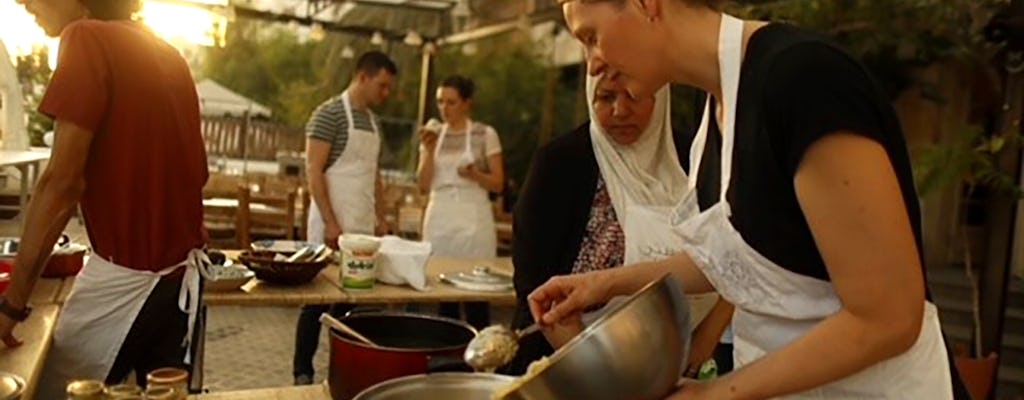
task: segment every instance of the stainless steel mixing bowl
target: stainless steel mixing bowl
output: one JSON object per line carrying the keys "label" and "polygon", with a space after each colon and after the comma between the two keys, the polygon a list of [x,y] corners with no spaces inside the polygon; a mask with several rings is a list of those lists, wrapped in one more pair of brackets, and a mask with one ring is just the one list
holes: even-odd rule
{"label": "stainless steel mixing bowl", "polygon": [[690,337],[689,306],[679,281],[671,275],[665,275],[622,302],[616,304],[583,332],[549,357],[547,366],[536,375],[526,374],[523,384],[503,398],[507,400],[563,400],[576,399],[601,400],[632,400],[661,399],[671,392],[684,370],[687,361]]}

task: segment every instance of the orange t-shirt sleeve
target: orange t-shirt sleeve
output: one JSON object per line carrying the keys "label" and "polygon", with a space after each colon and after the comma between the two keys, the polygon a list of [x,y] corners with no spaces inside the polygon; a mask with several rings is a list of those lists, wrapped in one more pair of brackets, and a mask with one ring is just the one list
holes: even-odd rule
{"label": "orange t-shirt sleeve", "polygon": [[62,32],[57,65],[38,110],[57,121],[64,120],[94,132],[99,128],[105,117],[109,98],[109,70],[98,31],[80,23],[70,25]]}

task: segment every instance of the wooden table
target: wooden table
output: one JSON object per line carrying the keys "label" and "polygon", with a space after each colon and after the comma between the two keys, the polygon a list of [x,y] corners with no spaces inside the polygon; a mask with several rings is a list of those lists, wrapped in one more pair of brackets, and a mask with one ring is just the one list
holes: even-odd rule
{"label": "wooden table", "polygon": [[13,373],[23,378],[27,385],[27,389],[21,398],[33,400],[35,392],[51,343],[52,336],[59,309],[58,305],[48,305],[36,306],[28,319],[16,327],[15,336],[24,341],[24,345],[14,348],[7,348],[0,345],[0,370]]}
{"label": "wooden table", "polygon": [[[515,304],[515,294],[512,290],[501,292],[481,292],[465,290],[440,282],[438,274],[470,270],[477,265],[489,266],[494,271],[512,275],[511,258],[501,258],[473,260],[431,257],[426,266],[430,290],[419,291],[407,285],[397,286],[377,283],[373,289],[365,291],[344,291],[340,282],[340,267],[333,265],[327,267],[308,284],[296,286],[276,286],[254,279],[247,283],[239,290],[231,292],[204,292],[203,299],[205,305],[268,306],[347,303],[352,304],[381,303],[420,303],[482,301],[500,304]],[[204,362],[205,330],[205,313],[202,314],[195,364],[198,372],[193,375],[192,389],[200,389],[203,384],[202,366]],[[306,397],[244,397],[257,395],[255,393],[241,392],[241,397],[199,397],[205,399],[233,400],[238,399],[306,399]],[[227,250],[224,255],[235,260],[240,252]],[[225,394],[225,396],[237,396],[234,394]],[[271,393],[266,396],[276,396]]]}
{"label": "wooden table", "polygon": [[29,304],[33,306],[51,304],[55,304],[63,285],[63,279],[40,278],[37,282],[35,287],[29,299]]}
{"label": "wooden table", "polygon": [[307,304],[330,304],[348,301],[348,296],[331,281],[330,276],[338,276],[340,267],[330,265],[308,284],[294,286],[283,286],[270,284],[255,278],[248,282],[239,290],[227,292],[205,292],[203,298],[205,305],[267,306],[295,306]]}
{"label": "wooden table", "polygon": [[[29,150],[25,151],[0,150],[0,168],[5,167],[13,167],[19,170],[20,176],[20,182],[19,203],[18,207],[19,213],[17,218],[20,224],[24,224],[24,211],[27,205],[30,190],[37,180],[40,172],[40,164],[51,157],[49,151],[42,152]],[[13,208],[8,206],[0,206],[0,208]]]}
{"label": "wooden table", "polygon": [[35,288],[30,297],[29,304],[34,306],[51,304],[62,305],[66,300],[75,281],[75,276],[64,278],[41,278],[37,283]]}
{"label": "wooden table", "polygon": [[[494,271],[512,275],[511,258],[502,258],[471,260],[436,257],[431,257],[426,267],[429,283],[429,291],[419,291],[409,286],[398,286],[383,284],[378,282],[372,290],[364,291],[353,291],[343,290],[340,281],[340,267],[333,265],[327,267],[310,283],[298,286],[276,286],[254,279],[237,291],[229,292],[204,292],[204,303],[209,305],[269,306],[344,303],[355,304],[378,303],[418,303],[483,301],[498,304],[515,304],[515,291],[493,292],[480,292],[465,290],[440,282],[438,274],[469,270],[478,265],[490,266]],[[237,253],[227,252],[228,256],[233,258]]]}
{"label": "wooden table", "polygon": [[[239,200],[236,198],[211,198],[209,199],[204,199],[203,204],[204,208],[213,209],[220,209],[233,211],[239,208],[240,204]],[[269,205],[257,202],[249,202],[250,212],[273,214],[285,214],[286,210],[279,208],[269,206]]]}
{"label": "wooden table", "polygon": [[278,388],[239,391],[203,394],[189,396],[189,400],[330,400],[331,398],[326,385],[315,385],[311,386],[302,386]]}
{"label": "wooden table", "polygon": [[[428,279],[428,291],[419,291],[409,286],[398,286],[383,284],[378,282],[372,290],[362,291],[345,290],[348,297],[345,303],[355,304],[376,303],[419,303],[448,302],[464,302],[475,301],[509,305],[515,304],[515,293],[511,290],[499,292],[484,292],[461,289],[440,281],[439,274],[444,273],[454,273],[462,271],[470,271],[476,266],[487,266],[493,271],[511,276],[513,271],[511,259],[507,257],[476,260],[440,257],[431,257],[428,261],[426,268]],[[327,276],[337,287],[341,287],[338,273]]]}

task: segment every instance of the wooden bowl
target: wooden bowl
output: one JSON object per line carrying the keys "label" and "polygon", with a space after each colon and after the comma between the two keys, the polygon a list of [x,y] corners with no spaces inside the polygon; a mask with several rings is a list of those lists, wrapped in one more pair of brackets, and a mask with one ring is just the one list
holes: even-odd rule
{"label": "wooden bowl", "polygon": [[312,262],[295,262],[275,261],[274,257],[278,253],[266,251],[245,251],[239,257],[239,261],[253,271],[258,279],[274,284],[287,285],[300,285],[312,281],[322,269],[328,265],[328,261]]}

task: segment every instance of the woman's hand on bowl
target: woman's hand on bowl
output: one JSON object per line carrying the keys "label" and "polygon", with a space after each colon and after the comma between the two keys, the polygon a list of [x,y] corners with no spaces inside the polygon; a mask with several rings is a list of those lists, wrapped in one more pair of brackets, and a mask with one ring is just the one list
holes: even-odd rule
{"label": "woman's hand on bowl", "polygon": [[552,325],[545,325],[541,327],[541,332],[553,348],[557,349],[562,347],[572,339],[583,331],[585,327],[582,321],[582,314],[576,313]]}
{"label": "woman's hand on bowl", "polygon": [[612,292],[613,274],[609,270],[579,274],[557,276],[552,278],[532,292],[528,297],[531,314],[538,323],[545,326],[555,325],[570,317],[580,314],[592,306],[606,302],[615,295]]}

